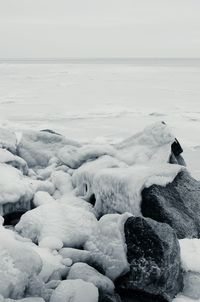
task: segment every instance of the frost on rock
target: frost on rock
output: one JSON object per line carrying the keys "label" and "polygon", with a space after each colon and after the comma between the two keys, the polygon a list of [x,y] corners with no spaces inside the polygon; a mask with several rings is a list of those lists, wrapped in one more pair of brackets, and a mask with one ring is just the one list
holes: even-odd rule
{"label": "frost on rock", "polygon": [[16,299],[23,298],[26,290],[32,278],[34,283],[35,276],[38,275],[42,268],[42,262],[39,256],[29,247],[24,242],[16,240],[15,233],[11,231],[6,229],[2,226],[0,226],[0,243],[1,241],[0,250],[0,294],[5,298],[11,298]]}
{"label": "frost on rock", "polygon": [[160,165],[137,165],[133,167],[125,168],[108,169],[104,169],[98,172],[95,176],[93,182],[93,191],[96,197],[95,210],[98,216],[108,213],[120,213],[129,212],[135,215],[141,215],[141,211],[140,207],[141,203],[141,193],[144,188],[147,188],[154,184],[165,186],[169,183],[173,181],[177,174],[184,168],[180,167],[182,166],[167,164],[168,163]]}
{"label": "frost on rock", "polygon": [[127,218],[131,216],[130,214],[126,213],[121,215],[117,214],[111,214],[105,215],[98,221],[98,225],[96,229],[93,229],[92,233],[85,244],[84,249],[91,253],[91,259],[95,266],[97,266],[103,269],[106,276],[113,280],[129,271],[129,265],[127,261],[126,252],[127,248],[125,243],[124,232],[124,223],[126,222]]}
{"label": "frost on rock", "polygon": [[61,282],[60,284],[53,293],[50,299],[50,302],[98,302],[98,290],[92,283],[86,282],[82,280],[76,279],[78,280],[66,280]]}
{"label": "frost on rock", "polygon": [[82,196],[85,200],[90,201],[91,197],[94,193],[93,190],[93,180],[95,176],[98,172],[99,171],[106,168],[112,168],[127,167],[126,163],[121,162],[112,156],[106,155],[92,161],[90,161],[84,164],[78,169],[73,173],[72,180],[73,185],[76,189],[76,193],[78,196]]}
{"label": "frost on rock", "polygon": [[29,238],[34,242],[39,243],[47,237],[56,238],[54,239],[59,240],[67,247],[81,247],[89,237],[93,229],[96,229],[97,221],[95,217],[92,213],[81,208],[76,207],[68,206],[62,203],[51,203],[49,204],[45,204],[25,213],[21,218],[19,222],[16,226],[16,230],[23,236]]}
{"label": "frost on rock", "polygon": [[116,156],[121,160],[125,162],[130,165],[139,164],[143,164],[150,161],[154,163],[165,163],[169,161],[171,154],[171,144],[174,142],[175,138],[171,133],[169,129],[165,123],[161,122],[156,123],[146,127],[143,131],[133,136],[128,138],[120,143],[113,145],[118,151]]}
{"label": "frost on rock", "polygon": [[87,264],[83,263],[79,262],[81,263],[75,263],[70,269],[67,279],[81,279],[87,282],[91,282],[92,283],[103,293],[113,294],[114,290],[114,285],[112,281],[107,277],[101,274],[95,269]]}
{"label": "frost on rock", "polygon": [[22,136],[21,140],[18,146],[18,152],[19,156],[23,158],[27,162],[29,167],[33,167],[37,166],[46,167],[48,164],[50,159],[56,156],[59,150],[66,145],[79,146],[79,144],[73,140],[69,140],[62,136],[56,134],[43,131],[25,131]]}
{"label": "frost on rock", "polygon": [[58,157],[60,160],[62,162],[68,166],[73,169],[77,169],[78,168],[85,162],[99,158],[100,156],[107,155],[114,155],[116,151],[115,150],[112,146],[108,145],[85,145],[83,146],[78,148],[73,146],[66,146],[61,149],[58,153]]}
{"label": "frost on rock", "polygon": [[17,139],[15,133],[10,130],[4,128],[0,128],[0,148],[3,148],[8,150],[14,154],[16,154],[17,144]]}
{"label": "frost on rock", "polygon": [[10,165],[20,170],[21,170],[22,173],[26,175],[28,172],[28,168],[27,164],[23,159],[16,155],[14,155],[9,151],[5,149],[1,149],[0,147],[0,163],[5,163]]}

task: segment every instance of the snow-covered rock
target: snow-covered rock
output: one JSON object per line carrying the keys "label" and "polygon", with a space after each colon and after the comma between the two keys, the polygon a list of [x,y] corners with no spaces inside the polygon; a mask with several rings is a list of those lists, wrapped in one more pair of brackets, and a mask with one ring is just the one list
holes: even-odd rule
{"label": "snow-covered rock", "polygon": [[158,122],[146,127],[142,132],[138,133],[133,136],[128,138],[120,143],[113,145],[118,150],[117,155],[118,158],[123,161],[130,165],[139,164],[143,164],[147,162],[160,163],[165,163],[169,161],[171,153],[171,144],[174,142],[175,138],[166,124],[162,122]]}
{"label": "snow-covered rock", "polygon": [[73,185],[76,189],[76,193],[78,196],[82,196],[85,200],[90,201],[91,197],[94,193],[93,188],[93,181],[96,174],[101,170],[107,168],[112,168],[127,167],[126,163],[121,162],[115,158],[111,156],[107,155],[103,156],[95,160],[91,161],[90,161],[82,165],[81,167],[74,171],[72,178],[72,181]]}
{"label": "snow-covered rock", "polygon": [[112,281],[107,277],[99,273],[97,270],[85,263],[84,263],[78,262],[80,263],[75,263],[70,269],[67,279],[81,279],[87,282],[91,282],[92,283],[98,288],[100,292],[104,293],[113,294],[114,290],[114,285]]}
{"label": "snow-covered rock", "polygon": [[78,148],[73,146],[66,146],[61,149],[58,153],[58,157],[62,163],[63,162],[66,165],[73,169],[77,169],[78,168],[85,162],[97,159],[101,156],[106,155],[114,155],[116,151],[115,150],[112,146],[108,145],[89,145],[89,144]]}
{"label": "snow-covered rock", "polygon": [[55,202],[55,199],[47,192],[43,191],[39,191],[35,193],[33,200],[33,204],[37,207],[44,204]]}
{"label": "snow-covered rock", "polygon": [[93,191],[95,195],[96,201],[95,206],[95,210],[98,216],[108,213],[120,213],[129,212],[135,215],[141,215],[141,199],[142,201],[141,193],[144,188],[147,188],[154,184],[165,186],[169,183],[173,181],[177,174],[184,168],[180,167],[182,166],[167,164],[168,163],[160,165],[135,165],[134,167],[126,168],[104,169],[99,171],[94,178],[93,183]]}
{"label": "snow-covered rock", "polygon": [[50,299],[50,302],[98,302],[98,290],[92,283],[86,282],[82,280],[76,279],[78,280],[66,280],[61,282],[60,284],[53,293]]}
{"label": "snow-covered rock", "polygon": [[10,165],[21,170],[22,173],[26,175],[28,172],[28,168],[27,163],[23,159],[16,155],[14,155],[9,151],[5,149],[0,148],[0,163],[5,163]]}
{"label": "snow-covered rock", "polygon": [[59,254],[64,258],[69,258],[71,259],[73,263],[81,262],[86,263],[91,262],[91,253],[88,251],[84,250],[80,250],[72,248],[62,248],[61,250],[60,248]]}
{"label": "snow-covered rock", "polygon": [[5,164],[0,164],[0,172],[1,170],[0,177],[0,214],[3,215],[7,214],[11,212],[14,212],[16,207],[16,211],[22,209],[25,211],[30,209],[30,202],[32,198],[34,193],[34,189],[31,185],[29,179],[23,176],[21,172],[17,169]]}
{"label": "snow-covered rock", "polygon": [[29,167],[34,167],[38,166],[45,167],[48,165],[50,159],[56,156],[59,150],[66,145],[79,146],[79,144],[73,140],[69,140],[62,136],[56,134],[43,131],[32,131],[24,131],[20,142],[18,146],[18,155],[24,159],[28,164]]}
{"label": "snow-covered rock", "polygon": [[92,213],[81,208],[76,207],[68,206],[62,203],[48,203],[50,204],[45,204],[25,213],[21,218],[19,222],[16,226],[16,230],[23,236],[29,238],[34,242],[39,243],[47,237],[55,238],[57,244],[58,239],[67,247],[81,247],[89,237],[93,229],[96,229],[97,221],[95,217]]}
{"label": "snow-covered rock", "polygon": [[11,298],[16,299],[23,298],[25,294],[25,290],[29,287],[30,283],[37,284],[38,276],[42,268],[42,263],[41,259],[37,253],[31,248],[27,246],[25,242],[17,240],[15,233],[11,231],[6,229],[2,226],[0,226],[0,243],[1,241],[0,250],[0,294],[5,298]]}
{"label": "snow-covered rock", "polygon": [[98,222],[97,228],[95,228],[85,244],[84,249],[91,253],[91,259],[94,264],[101,267],[104,271],[106,276],[113,280],[129,271],[129,266],[126,255],[127,249],[125,242],[124,233],[124,224],[130,215],[131,214],[126,213],[121,215],[117,214],[112,214],[104,215]]}

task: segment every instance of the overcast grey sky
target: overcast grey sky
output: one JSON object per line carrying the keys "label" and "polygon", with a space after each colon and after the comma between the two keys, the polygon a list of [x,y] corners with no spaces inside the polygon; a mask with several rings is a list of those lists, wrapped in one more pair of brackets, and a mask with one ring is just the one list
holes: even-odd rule
{"label": "overcast grey sky", "polygon": [[12,57],[65,57],[200,57],[200,0],[0,0],[0,57],[8,58]]}

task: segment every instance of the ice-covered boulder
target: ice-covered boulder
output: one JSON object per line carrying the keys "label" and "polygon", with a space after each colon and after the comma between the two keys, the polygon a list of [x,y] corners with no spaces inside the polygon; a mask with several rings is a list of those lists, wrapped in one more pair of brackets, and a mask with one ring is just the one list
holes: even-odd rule
{"label": "ice-covered boulder", "polygon": [[179,172],[184,168],[180,167],[182,166],[167,164],[168,163],[160,165],[136,165],[133,167],[126,168],[104,169],[99,171],[95,176],[93,180],[93,190],[96,200],[94,209],[98,217],[99,216],[109,213],[120,213],[129,212],[135,215],[141,215],[141,202],[142,198],[141,193],[144,188],[147,188],[154,184],[156,184],[165,187],[169,183],[171,183]]}
{"label": "ice-covered boulder", "polygon": [[60,249],[59,253],[64,259],[66,258],[70,258],[74,264],[75,263],[80,262],[87,263],[91,262],[91,253],[89,251],[76,249],[72,248],[63,248],[61,249]]}
{"label": "ice-covered boulder", "polygon": [[28,178],[24,177],[21,172],[17,169],[5,164],[0,164],[0,215],[4,216],[5,215],[15,212],[25,212],[31,208],[30,202],[33,197],[34,191],[33,187],[32,187]]}
{"label": "ice-covered boulder", "polygon": [[[67,247],[82,247],[85,242],[96,227],[97,221],[94,214],[81,208],[69,206],[62,203],[49,203],[40,206],[32,210],[25,213],[21,218],[19,222],[16,226],[16,230],[23,236],[29,238],[34,242],[39,243],[46,238],[50,237],[51,241],[55,240],[57,245],[58,240],[62,243]],[[49,242],[50,246],[53,242]]]}
{"label": "ice-covered boulder", "polygon": [[79,196],[92,203],[92,197],[94,194],[93,181],[96,174],[101,170],[107,168],[117,168],[122,167],[124,168],[128,166],[125,163],[121,162],[115,158],[111,156],[107,155],[103,156],[102,156],[96,160],[90,161],[82,165],[81,167],[74,171],[72,178],[72,181],[73,185],[76,189],[76,194]]}
{"label": "ice-covered boulder", "polygon": [[126,246],[127,244],[127,259],[130,265],[130,272],[118,279],[115,285],[118,291],[122,297],[131,297],[133,301],[139,295],[140,299],[148,297],[151,302],[151,296],[154,297],[154,301],[170,301],[177,293],[181,291],[183,282],[182,275],[180,253],[180,247],[175,232],[169,225],[156,222],[150,219],[146,219],[141,217],[129,217],[125,223],[124,227]]}
{"label": "ice-covered boulder", "polygon": [[104,215],[98,222],[97,228],[93,230],[83,248],[91,253],[91,261],[93,265],[97,267],[104,272],[106,276],[113,280],[129,271],[129,266],[126,255],[126,246],[124,236],[124,224],[130,214],[126,213],[122,215],[116,214],[112,214]]}
{"label": "ice-covered boulder", "polygon": [[69,146],[69,145],[62,148],[58,153],[58,157],[62,163],[63,162],[66,165],[73,169],[77,169],[78,168],[85,162],[89,161],[94,160],[104,155],[114,155],[116,151],[115,150],[112,146],[108,145],[88,145],[90,144],[79,147],[71,146]]}
{"label": "ice-covered boulder", "polygon": [[83,280],[78,279],[76,280],[66,280],[61,282],[60,284],[53,293],[50,299],[50,302],[98,302],[98,289],[91,283],[83,281]]}
{"label": "ice-covered boulder", "polygon": [[179,173],[174,180],[165,187],[164,186],[154,185],[150,187],[143,190],[142,195],[142,201],[141,205],[142,213],[145,217],[149,217],[157,221],[162,222],[166,222],[176,231],[178,238],[183,238],[190,237],[188,238],[196,237],[200,237],[200,182],[191,177],[189,173],[185,170]]}
{"label": "ice-covered boulder", "polygon": [[11,130],[4,128],[0,128],[0,148],[3,148],[9,150],[11,153],[16,154],[17,146],[17,139],[15,133]]}
{"label": "ice-covered boulder", "polygon": [[[37,289],[42,288],[42,283],[38,276],[42,268],[42,263],[41,259],[37,253],[33,249],[26,245],[27,242],[19,241],[14,232],[6,229],[2,226],[0,226],[0,285],[0,293],[4,298],[8,298],[19,299],[25,297],[25,292],[28,293],[30,288],[28,287],[37,287]],[[37,293],[40,294],[40,292]]]}
{"label": "ice-covered boulder", "polygon": [[27,243],[27,244],[32,250],[38,254],[41,259],[42,263],[42,267],[40,273],[38,274],[39,278],[45,282],[46,283],[52,280],[61,280],[61,279],[66,277],[66,276],[69,271],[71,264],[72,266],[72,262],[69,258],[65,258],[61,255],[55,250],[55,246],[53,246],[53,241],[52,244],[52,249],[45,247],[38,246],[32,243]]}
{"label": "ice-covered boulder", "polygon": [[48,165],[50,159],[56,156],[60,149],[67,145],[76,146],[80,146],[77,142],[67,139],[63,136],[52,133],[41,131],[34,131],[28,130],[30,131],[24,131],[20,142],[18,146],[18,155],[24,159],[28,164],[29,167],[34,167],[38,166],[45,167]]}
{"label": "ice-covered boulder", "polygon": [[0,148],[0,163],[3,163],[8,164],[20,170],[21,170],[22,173],[26,175],[28,174],[28,168],[27,163],[23,159],[16,155],[14,155],[9,151],[5,149]]}
{"label": "ice-covered boulder", "polygon": [[125,162],[130,165],[139,164],[143,164],[147,162],[160,163],[168,163],[171,155],[171,146],[175,139],[175,138],[166,124],[162,122],[158,122],[146,127],[142,132],[138,133],[133,136],[128,138],[120,143],[113,145],[117,150],[117,157],[121,160]]}
{"label": "ice-covered boulder", "polygon": [[75,263],[70,269],[67,279],[81,279],[87,282],[91,282],[92,283],[98,288],[101,293],[113,294],[114,290],[114,285],[112,281],[107,277],[99,273],[97,270],[85,263],[78,262],[80,263]]}

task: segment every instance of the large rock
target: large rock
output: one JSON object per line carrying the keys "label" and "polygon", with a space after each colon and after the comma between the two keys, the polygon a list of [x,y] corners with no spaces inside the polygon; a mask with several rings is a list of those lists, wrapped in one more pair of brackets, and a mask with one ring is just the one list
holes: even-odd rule
{"label": "large rock", "polygon": [[116,287],[122,298],[122,301],[132,301],[135,297],[136,301],[152,301],[152,297],[154,301],[170,301],[182,288],[183,281],[182,279],[182,275],[179,244],[175,233],[169,225],[158,223],[150,219],[146,219],[141,217],[129,217],[124,226],[125,237],[127,246],[127,258],[130,265],[130,272],[116,280]]}
{"label": "large rock", "polygon": [[75,280],[76,279],[81,279],[87,282],[91,282],[92,283],[98,288],[100,293],[103,294],[108,294],[112,295],[114,292],[114,285],[112,281],[107,277],[100,273],[95,269],[87,264],[79,262],[72,265],[69,272],[67,279]]}
{"label": "large rock", "polygon": [[154,185],[148,188],[145,188],[142,193],[142,198],[141,209],[143,216],[151,218],[159,222],[166,222],[176,231],[178,238],[195,237],[199,237],[200,231],[200,183],[191,177],[186,170],[179,173],[176,177],[173,182],[164,187],[158,185]]}
{"label": "large rock", "polygon": [[38,166],[45,167],[48,165],[49,161],[52,157],[55,157],[60,149],[67,145],[74,146],[81,146],[77,142],[68,139],[60,135],[44,131],[24,131],[20,142],[18,146],[18,155],[24,159],[27,163],[29,167],[33,167]]}

